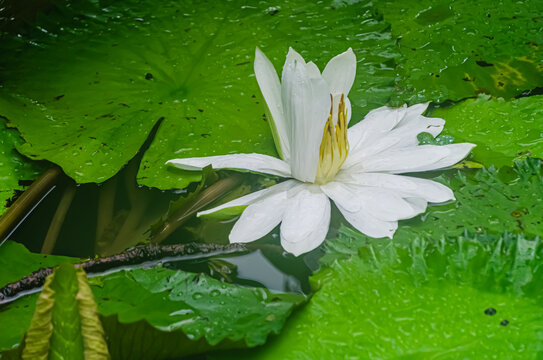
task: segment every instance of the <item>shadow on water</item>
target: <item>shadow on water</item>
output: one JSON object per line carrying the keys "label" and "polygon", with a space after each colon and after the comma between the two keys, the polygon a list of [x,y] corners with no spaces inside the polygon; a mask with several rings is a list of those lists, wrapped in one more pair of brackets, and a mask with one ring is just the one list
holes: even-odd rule
{"label": "shadow on water", "polygon": [[[187,189],[167,191],[138,186],[135,181],[140,158],[136,157],[123,168],[116,176],[101,184],[76,184],[63,173],[41,200],[11,232],[7,238],[25,245],[30,251],[84,258],[113,255],[138,244],[152,242],[152,225],[161,223],[167,216],[171,202],[188,197],[189,193],[198,191],[198,185],[194,184]],[[284,252],[280,244],[277,228],[272,233],[260,240],[249,245],[250,253],[217,254],[178,260],[167,259],[157,262],[171,269],[205,273],[219,280],[247,286],[262,286],[276,291],[300,293],[311,293],[308,278],[317,267],[322,250],[316,250],[304,256],[296,257]],[[222,220],[197,218],[192,214],[182,221],[182,225],[168,235],[161,244],[210,243],[228,244],[228,235],[236,219]],[[248,174],[243,177],[240,186],[246,191],[259,181],[259,177]]]}

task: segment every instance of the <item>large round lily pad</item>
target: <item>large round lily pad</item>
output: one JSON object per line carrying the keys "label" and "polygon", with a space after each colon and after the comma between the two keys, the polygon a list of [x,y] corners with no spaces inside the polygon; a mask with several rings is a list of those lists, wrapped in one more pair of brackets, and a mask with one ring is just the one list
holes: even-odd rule
{"label": "large round lily pad", "polygon": [[0,50],[4,55],[0,61],[0,114],[8,119],[10,126],[17,127],[27,143],[18,147],[25,154],[36,159],[47,159],[58,164],[78,182],[101,182],[115,174],[138,150],[157,121],[162,121],[155,138],[143,159],[138,177],[140,184],[162,188],[182,187],[199,178],[199,174],[170,169],[163,164],[170,158],[246,152],[276,155],[266,116],[266,106],[259,92],[252,65],[256,45],[262,48],[279,70],[290,45],[323,68],[330,58],[352,46],[359,60],[357,78],[352,92],[354,120],[360,120],[368,110],[386,103],[393,89],[395,46],[386,23],[375,18],[372,7],[360,3],[335,5],[331,2],[317,3],[302,1],[275,2],[269,1],[248,4],[244,1],[165,1],[158,6],[154,1],[76,2],[69,7],[61,4],[19,37],[4,36]]}

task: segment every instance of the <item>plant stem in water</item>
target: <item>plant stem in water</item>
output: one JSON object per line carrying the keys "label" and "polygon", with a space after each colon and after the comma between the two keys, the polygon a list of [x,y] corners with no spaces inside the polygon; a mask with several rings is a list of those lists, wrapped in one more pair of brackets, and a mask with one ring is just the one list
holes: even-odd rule
{"label": "plant stem in water", "polygon": [[109,255],[117,253],[127,248],[135,245],[143,239],[141,235],[136,233],[137,229],[139,229],[139,225],[142,221],[150,199],[148,194],[143,194],[139,196],[139,201],[134,201],[132,207],[129,212],[113,243],[106,247],[106,250],[102,253],[105,255]]}
{"label": "plant stem in water", "polygon": [[99,193],[98,206],[97,218],[96,241],[96,247],[103,235],[105,228],[110,224],[113,219],[114,205],[115,196],[117,185],[117,176],[115,176],[104,183],[100,189]]}
{"label": "plant stem in water", "polygon": [[160,243],[163,241],[178,228],[191,216],[204,207],[223,196],[241,183],[241,176],[234,175],[230,177],[222,179],[218,181],[201,192],[188,206],[184,206],[168,218],[164,223],[161,230],[150,240],[154,243]]}
{"label": "plant stem in water", "polygon": [[42,198],[46,192],[52,188],[55,184],[57,179],[61,173],[60,167],[54,166],[46,171],[35,180],[8,209],[0,219],[0,244],[3,238],[15,227]]}
{"label": "plant stem in water", "polygon": [[[217,244],[208,244],[192,243],[188,244],[167,245],[163,246],[151,244],[142,245],[128,249],[122,253],[108,257],[93,259],[74,264],[77,268],[82,267],[88,274],[108,272],[117,269],[121,270],[128,266],[133,266],[151,261],[155,261],[165,258],[180,258],[181,261],[185,256],[187,260],[197,258],[236,253],[245,253],[249,251],[247,246],[243,244],[229,244],[225,245]],[[17,281],[0,288],[0,304],[8,303],[14,300],[23,292],[30,291],[34,289],[38,289],[43,285],[45,278],[53,272],[53,267],[40,269]],[[157,262],[154,266],[158,266],[161,262]]]}
{"label": "plant stem in water", "polygon": [[70,182],[64,192],[54,215],[42,246],[41,253],[46,254],[51,254],[54,248],[67,213],[70,207],[76,192],[76,185]]}

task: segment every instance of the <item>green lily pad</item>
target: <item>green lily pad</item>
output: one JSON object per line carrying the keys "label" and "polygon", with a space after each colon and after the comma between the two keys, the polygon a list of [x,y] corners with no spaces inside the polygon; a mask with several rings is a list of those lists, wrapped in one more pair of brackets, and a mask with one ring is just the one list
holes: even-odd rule
{"label": "green lily pad", "polygon": [[[249,288],[220,282],[204,275],[171,270],[160,268],[125,270],[89,279],[108,341],[108,345],[112,358],[146,359],[151,358],[169,358],[204,352],[214,348],[235,348],[252,347],[265,343],[269,334],[278,334],[292,311],[306,301],[305,295],[273,293],[263,288]],[[0,308],[0,323],[9,325],[10,333],[0,337],[0,355],[8,356],[18,348],[30,324],[36,305],[37,294],[25,296]],[[45,256],[30,253],[21,245],[8,241],[0,250],[0,264],[8,258],[13,265],[4,264],[1,279],[4,283],[20,278],[36,267],[50,266],[76,259],[70,258]],[[23,273],[22,268],[25,263],[28,270]]]}
{"label": "green lily pad", "polygon": [[429,116],[444,118],[447,122],[443,134],[450,134],[459,142],[470,142],[478,145],[472,151],[474,160],[481,162],[488,166],[493,165],[500,167],[506,165],[512,165],[514,159],[528,156],[543,158],[543,131],[541,125],[543,121],[543,96],[533,96],[507,101],[500,98],[489,98],[485,96],[480,96],[475,99],[469,99],[451,106],[436,109],[430,112]]}
{"label": "green lily pad", "polygon": [[[0,248],[0,286],[1,287],[18,280],[41,268],[54,266],[66,262],[77,262],[79,259],[60,256],[55,256],[31,253],[21,244],[7,240]],[[36,296],[33,295],[24,297],[19,300],[4,307],[0,308],[0,322],[10,332],[3,332],[0,338],[0,352],[14,348],[18,346],[30,324],[36,301]]]}
{"label": "green lily pad", "polygon": [[7,201],[14,196],[14,190],[22,190],[25,188],[19,182],[19,180],[34,180],[44,169],[43,165],[31,161],[23,156],[15,150],[16,146],[22,143],[22,140],[14,129],[7,129],[0,119],[0,167],[1,171],[0,180],[0,216],[7,210]]}
{"label": "green lily pad", "polygon": [[47,255],[35,253],[31,253],[24,245],[8,240],[0,247],[0,270],[0,288],[10,283],[17,281],[22,278],[41,268],[51,267],[62,263],[69,262],[75,263],[81,260],[79,259],[70,257],[51,255]]}
{"label": "green lily pad", "polygon": [[384,15],[385,20],[391,24],[393,36],[399,37],[399,45],[402,56],[398,60],[398,92],[396,98],[398,104],[405,102],[412,104],[432,101],[459,100],[482,93],[507,98],[511,98],[523,92],[543,85],[543,34],[541,30],[543,3],[533,0],[519,2],[512,0],[480,0],[475,7],[473,2],[465,0],[452,2],[447,0],[429,1],[407,0],[409,1],[377,1],[377,6]]}
{"label": "green lily pad", "polygon": [[[140,353],[137,348],[129,355],[130,359],[154,357],[157,353],[164,357],[182,356],[205,351],[211,348],[252,347],[263,344],[270,333],[278,334],[295,306],[302,304],[305,300],[304,296],[293,294],[273,294],[262,288],[247,288],[226,284],[203,275],[158,268],[151,270],[139,269],[112,274],[91,282],[93,291],[98,302],[101,316],[117,318],[123,329],[122,333],[117,331],[110,343],[111,355],[116,359],[116,348],[122,339],[130,338],[127,333],[137,336],[138,329],[147,324],[154,328],[153,332],[147,332],[146,348]],[[165,349],[158,346],[162,332],[174,333],[177,339]],[[125,354],[128,349],[117,349]],[[108,323],[106,319],[105,326],[108,333]]]}
{"label": "green lily pad", "polygon": [[352,46],[359,59],[357,77],[351,94],[354,119],[359,121],[368,110],[386,103],[393,89],[395,44],[388,31],[388,25],[375,17],[372,6],[356,3],[334,7],[332,3],[316,3],[304,1],[264,2],[248,6],[244,1],[168,1],[157,7],[154,2],[125,0],[118,2],[93,1],[62,5],[37,21],[34,29],[27,29],[20,38],[4,37],[0,50],[5,54],[0,61],[0,114],[8,119],[10,126],[17,127],[26,142],[17,148],[32,159],[47,159],[60,165],[67,174],[79,182],[101,182],[115,174],[138,150],[157,121],[163,119],[154,141],[144,156],[138,177],[139,184],[162,188],[185,187],[188,183],[200,179],[198,173],[175,170],[163,165],[170,158],[246,152],[276,155],[265,112],[266,108],[255,79],[252,65],[255,47],[259,45],[279,70],[291,45],[322,68],[331,57]]}
{"label": "green lily pad", "polygon": [[384,359],[413,359],[428,358],[451,359],[538,359],[543,353],[543,335],[540,330],[543,320],[543,297],[539,285],[543,279],[540,263],[543,258],[543,248],[538,240],[527,240],[521,235],[506,235],[493,237],[478,235],[443,239],[437,244],[420,237],[413,238],[409,246],[389,239],[368,239],[353,231],[344,228],[339,238],[327,241],[348,243],[342,248],[354,250],[349,259],[336,262],[330,268],[319,273],[313,280],[323,284],[310,303],[289,322],[281,336],[256,351],[208,357],[214,359],[304,359],[327,358]]}
{"label": "green lily pad", "polygon": [[506,231],[517,234],[523,233],[528,236],[543,236],[543,225],[541,217],[543,210],[543,162],[538,159],[529,158],[521,161],[517,161],[513,167],[493,168],[485,168],[477,170],[458,171],[434,179],[452,188],[457,201],[444,205],[430,206],[426,212],[412,219],[399,222],[399,227],[394,237],[395,241],[405,241],[410,242],[413,237],[423,235],[429,238],[438,239],[444,236],[453,237],[467,233],[481,233],[500,234]]}

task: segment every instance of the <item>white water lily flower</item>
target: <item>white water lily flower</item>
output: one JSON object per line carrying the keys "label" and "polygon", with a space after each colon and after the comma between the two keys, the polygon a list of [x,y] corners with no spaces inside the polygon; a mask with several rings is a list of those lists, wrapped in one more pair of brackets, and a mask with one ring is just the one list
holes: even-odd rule
{"label": "white water lily flower", "polygon": [[398,225],[398,220],[411,218],[425,211],[428,203],[439,203],[455,199],[453,193],[448,187],[430,180],[398,175],[402,173],[420,172],[448,167],[462,160],[475,145],[463,143],[440,146],[418,144],[417,135],[424,131],[436,136],[443,130],[444,119],[422,117],[428,103],[398,108],[381,107],[372,111],[359,123],[346,130],[351,116],[351,105],[347,96],[353,84],[356,70],[356,57],[351,49],[331,59],[322,73],[313,62],[307,62],[291,48],[288,53],[280,82],[274,67],[257,47],[254,66],[257,80],[272,116],[272,130],[277,149],[282,159],[260,154],[239,154],[171,160],[167,162],[182,169],[197,170],[209,165],[216,169],[239,169],[279,176],[290,179],[271,187],[245,196],[199,214],[207,214],[231,207],[247,206],[229,234],[230,243],[243,243],[258,240],[280,224],[281,245],[296,256],[320,246],[328,232],[332,200],[348,222],[362,233],[375,238],[392,237]]}

